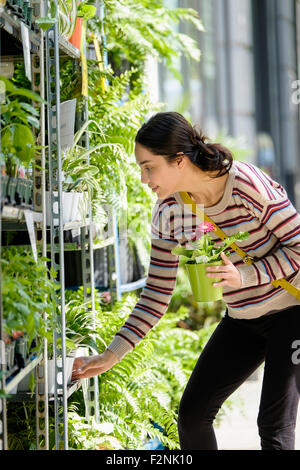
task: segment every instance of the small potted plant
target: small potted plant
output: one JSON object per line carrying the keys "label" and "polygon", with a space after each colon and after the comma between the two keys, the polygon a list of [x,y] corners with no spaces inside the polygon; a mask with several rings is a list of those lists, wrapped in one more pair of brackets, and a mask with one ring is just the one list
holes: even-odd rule
{"label": "small potted plant", "polygon": [[198,225],[195,232],[191,236],[189,244],[192,248],[180,247],[176,247],[172,250],[172,254],[180,256],[181,263],[185,265],[191,286],[192,291],[195,301],[200,302],[209,302],[222,299],[223,293],[222,287],[214,287],[213,284],[222,280],[219,278],[210,278],[206,276],[206,266],[222,265],[223,261],[221,257],[223,251],[227,257],[231,253],[225,250],[231,245],[236,242],[246,240],[249,236],[249,232],[239,232],[231,236],[224,240],[223,245],[216,246],[209,233],[214,231],[214,226],[209,222],[205,222]]}
{"label": "small potted plant", "polygon": [[13,204],[20,204],[31,205],[32,181],[27,181],[24,176],[23,168],[27,168],[32,164],[39,148],[36,144],[35,138],[32,128],[39,129],[39,111],[31,105],[31,101],[44,102],[39,95],[27,89],[15,86],[13,82],[1,76],[0,79],[5,90],[5,99],[1,106],[1,150],[0,154],[1,172],[1,177],[3,185],[2,194],[3,201]]}

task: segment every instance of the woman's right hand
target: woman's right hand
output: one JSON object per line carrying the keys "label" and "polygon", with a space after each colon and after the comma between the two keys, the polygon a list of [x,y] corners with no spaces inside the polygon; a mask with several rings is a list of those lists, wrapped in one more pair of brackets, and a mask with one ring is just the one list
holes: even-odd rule
{"label": "woman's right hand", "polygon": [[117,356],[114,353],[107,349],[104,353],[94,356],[84,356],[75,358],[73,366],[72,381],[78,380],[84,378],[89,378],[94,376],[99,375],[105,372],[114,366],[119,360]]}

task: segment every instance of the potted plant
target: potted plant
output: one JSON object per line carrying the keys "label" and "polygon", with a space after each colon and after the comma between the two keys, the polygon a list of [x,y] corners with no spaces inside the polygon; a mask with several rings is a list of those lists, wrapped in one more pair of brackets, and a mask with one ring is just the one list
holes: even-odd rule
{"label": "potted plant", "polygon": [[[95,193],[100,192],[100,187],[95,175],[99,172],[98,168],[87,163],[88,155],[95,150],[95,148],[87,149],[78,144],[88,124],[87,122],[72,138],[72,145],[69,145],[62,149],[62,170],[63,174],[62,195],[62,209],[63,225],[70,222],[78,221],[84,221],[88,213],[88,205]],[[50,192],[46,190],[46,223],[50,226],[51,219],[50,211],[51,207],[50,200]],[[54,217],[54,227],[59,224],[58,218]],[[54,211],[57,212],[57,201],[54,205]],[[55,190],[54,195],[59,194]]]}
{"label": "potted plant", "polygon": [[[85,304],[79,304],[77,300],[74,299],[69,301],[66,305],[66,346],[65,371],[65,377],[68,384],[71,383],[72,370],[74,360],[77,354],[77,349],[81,350],[80,354],[84,355],[85,353],[82,348],[86,348],[99,353],[99,349],[93,335],[99,337],[98,333],[94,331],[91,313],[85,310]],[[49,347],[48,374],[48,389],[49,393],[54,393],[55,379],[55,365],[53,357],[53,341],[52,332],[48,336]],[[58,363],[62,361],[62,357],[58,357]],[[59,324],[55,328],[60,329]]]}
{"label": "potted plant", "polygon": [[[75,299],[71,299],[66,305],[66,340],[65,377],[67,384],[71,383],[72,370],[74,360],[77,355],[77,351],[80,350],[79,355],[85,355],[87,348],[92,351],[100,353],[96,340],[97,339],[101,341],[99,334],[94,330],[92,317],[90,312],[86,310],[87,303],[82,303]],[[55,381],[55,361],[53,357],[53,332],[49,330],[45,330],[41,333],[47,338],[48,344],[48,359],[47,363],[48,367],[48,393],[54,393]],[[29,383],[31,374],[28,374],[19,385],[19,391],[29,391],[30,387]],[[58,317],[51,317],[52,327],[59,333],[61,330],[58,311]],[[62,363],[62,358],[60,354],[57,357],[57,361],[60,367]],[[62,378],[60,372],[57,380],[62,385]],[[59,338],[57,346],[61,346],[61,341]]]}
{"label": "potted plant", "polygon": [[67,2],[64,0],[58,0],[57,4],[54,0],[49,1],[49,8],[46,17],[40,17],[35,21],[38,26],[45,31],[54,26],[58,21],[58,28],[59,34],[67,40],[72,36],[75,27],[77,14],[77,0],[68,0]]}
{"label": "potted plant", "polygon": [[214,287],[213,284],[222,280],[219,278],[210,278],[206,276],[206,266],[222,265],[223,261],[221,257],[223,251],[227,257],[231,252],[225,250],[231,245],[236,242],[246,240],[249,236],[249,232],[239,232],[231,236],[224,240],[223,244],[215,247],[215,243],[208,234],[214,230],[214,226],[209,222],[205,222],[198,225],[195,232],[191,235],[190,248],[182,247],[176,247],[172,250],[172,254],[179,255],[182,263],[186,268],[192,291],[195,301],[200,302],[209,302],[222,299],[223,293],[222,287]]}
{"label": "potted plant", "polygon": [[77,16],[74,30],[72,35],[69,40],[77,49],[81,50],[82,33],[85,33],[85,27],[84,23],[89,19],[93,18],[96,13],[96,7],[87,3],[86,1],[81,1],[78,7],[77,12]]}
{"label": "potted plant", "polygon": [[[4,77],[0,77],[0,79],[5,88],[5,100],[1,107],[1,176],[3,183],[2,197],[7,202],[29,205],[32,189],[32,182],[25,179],[22,169],[28,167],[35,157],[38,148],[35,143],[35,138],[31,128],[39,129],[39,111],[32,106],[31,101],[39,102],[43,101],[39,95],[27,89],[21,87],[17,87],[9,80]],[[22,179],[17,177],[22,175]]]}
{"label": "potted plant", "polygon": [[44,264],[47,258],[39,257],[36,262],[31,252],[23,252],[15,247],[3,248],[1,253],[2,277],[2,298],[4,317],[4,329],[7,334],[12,337],[16,335],[15,331],[24,332],[28,341],[28,347],[30,347],[34,339],[39,336],[45,327],[45,323],[43,319],[43,313],[46,312],[48,316],[51,316],[54,305],[55,292],[56,286],[52,278],[55,274],[51,273]]}
{"label": "potted plant", "polygon": [[88,202],[99,206],[99,204],[103,198],[103,192],[100,185],[100,169],[95,165],[88,163],[88,156],[112,144],[107,143],[102,143],[92,146],[88,149],[80,145],[80,141],[90,125],[94,124],[101,133],[101,128],[93,121],[87,121],[76,133],[74,137],[74,141],[72,146],[64,150],[62,156],[62,168],[64,177],[63,184],[63,190],[71,194],[72,200],[72,213],[71,217],[77,217],[72,220],[81,219],[86,215]]}

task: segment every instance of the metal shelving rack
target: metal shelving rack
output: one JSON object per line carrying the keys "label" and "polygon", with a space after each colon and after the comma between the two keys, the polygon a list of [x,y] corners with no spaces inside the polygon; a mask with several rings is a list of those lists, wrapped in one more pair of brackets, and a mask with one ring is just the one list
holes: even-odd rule
{"label": "metal shelving rack", "polygon": [[[51,200],[50,245],[46,243],[46,221],[45,198],[46,179],[45,172],[45,150],[43,150],[40,165],[42,169],[34,171],[34,211],[8,206],[4,207],[0,218],[5,220],[6,228],[17,230],[28,230],[33,251],[37,257],[35,230],[42,229],[42,239],[38,241],[42,247],[42,255],[45,256],[49,247],[51,254],[51,265],[60,275],[57,298],[57,303],[60,307],[61,333],[54,331],[55,385],[54,397],[48,396],[47,371],[47,343],[44,339],[42,354],[32,360],[7,383],[4,376],[1,380],[2,387],[7,394],[30,372],[35,371],[36,379],[35,395],[36,405],[36,426],[37,448],[46,451],[49,447],[48,402],[54,402],[55,427],[55,449],[68,449],[67,406],[68,397],[81,385],[77,383],[67,386],[64,372],[66,356],[64,278],[64,230],[80,227],[81,239],[83,284],[86,299],[91,299],[91,315],[94,309],[93,246],[91,224],[91,208],[86,224],[70,223],[63,226],[62,219],[62,183],[60,137],[60,108],[59,63],[60,53],[75,59],[80,59],[80,52],[71,44],[59,36],[57,24],[45,33],[41,30],[29,33],[33,76],[32,84],[34,90],[47,99],[47,106],[40,105],[40,133],[37,138],[40,145],[45,145],[45,115],[47,111],[48,135],[49,186]],[[0,27],[16,40],[21,41],[21,26],[17,17],[4,10],[0,16]],[[88,414],[97,417],[98,407],[98,388],[95,380],[88,380]],[[2,398],[0,410],[0,449],[7,449],[6,400]],[[47,5],[46,0],[35,2],[36,16],[45,16]],[[17,401],[24,401],[30,399],[30,393],[17,393],[13,399]],[[54,226],[53,220],[59,217],[59,227]],[[3,336],[1,309],[0,323],[2,340]],[[47,83],[47,95],[44,89],[44,75]],[[68,249],[77,249],[74,244],[69,244]],[[54,214],[54,203],[57,203],[58,209]],[[2,369],[5,375],[5,364],[2,364]],[[61,363],[57,360],[59,355],[62,359]],[[53,112],[53,103],[57,111]],[[52,144],[54,135],[56,144]],[[57,188],[58,194],[54,193]]]}
{"label": "metal shelving rack", "polygon": [[[32,359],[7,383],[5,376],[2,377],[0,387],[8,393],[30,372],[35,371],[36,383],[35,392],[36,414],[36,445],[39,450],[49,450],[49,403],[54,403],[55,427],[55,448],[68,450],[67,400],[72,393],[80,387],[80,382],[67,385],[64,372],[66,359],[65,286],[64,251],[81,249],[82,271],[82,278],[85,300],[89,300],[91,316],[95,322],[94,276],[93,249],[100,248],[107,250],[109,278],[109,287],[115,299],[120,300],[122,293],[145,286],[145,278],[125,285],[121,285],[117,216],[113,213],[112,218],[113,236],[94,247],[92,236],[92,216],[90,204],[88,218],[84,223],[73,222],[63,225],[62,212],[62,184],[60,136],[60,100],[59,59],[62,54],[76,60],[80,59],[80,52],[74,46],[59,35],[57,24],[45,32],[37,28],[29,33],[32,68],[32,87],[42,98],[46,97],[46,104],[40,104],[40,132],[36,137],[39,144],[43,147],[48,143],[49,186],[51,211],[50,242],[47,243],[46,206],[45,196],[46,186],[46,160],[45,147],[41,152],[41,160],[33,175],[33,191],[34,209],[30,210],[4,205],[0,219],[0,233],[3,228],[14,230],[24,230],[28,232],[34,257],[38,256],[37,244],[41,249],[41,253],[44,258],[50,250],[51,256],[51,267],[59,273],[59,283],[57,287],[57,303],[60,307],[60,332],[53,331],[53,347],[55,363],[55,395],[48,395],[47,364],[48,360],[47,341],[43,340],[42,354]],[[4,9],[0,14],[0,27],[16,41],[22,41],[21,28],[19,19]],[[86,415],[98,418],[98,377],[87,379]],[[7,449],[6,399],[0,399],[0,449]],[[80,228],[80,247],[75,243],[64,243],[64,232],[73,228]],[[47,0],[31,0],[35,10],[34,17],[45,16],[47,8]],[[16,401],[24,401],[32,399],[30,393],[16,393],[12,399]],[[1,291],[0,287],[0,339],[3,339],[3,329]],[[86,101],[83,121],[88,120],[88,109]],[[89,141],[87,132],[84,143],[88,149]],[[46,116],[48,125],[48,142],[46,142]],[[41,230],[42,236],[37,242],[37,230]],[[58,217],[59,221],[58,227],[53,223]],[[5,364],[0,364],[5,375]],[[61,363],[57,360],[60,355],[62,359]],[[1,177],[0,179],[0,197],[1,195]],[[28,249],[28,245],[23,245],[24,249]],[[0,256],[1,254],[1,237],[0,239]],[[43,88],[46,81],[46,90]]]}

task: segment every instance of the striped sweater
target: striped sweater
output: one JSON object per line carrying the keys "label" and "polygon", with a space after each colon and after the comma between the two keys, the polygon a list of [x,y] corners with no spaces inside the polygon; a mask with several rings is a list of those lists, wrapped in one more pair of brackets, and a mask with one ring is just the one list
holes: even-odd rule
{"label": "striped sweater", "polygon": [[[300,216],[290,201],[284,188],[256,166],[249,163],[234,161],[228,177],[222,199],[215,205],[204,209],[206,213],[228,236],[240,231],[247,231],[250,235],[247,240],[237,243],[243,250],[257,260],[251,265],[245,264],[237,253],[230,249],[230,260],[241,273],[242,284],[241,288],[223,287],[223,298],[226,304],[229,316],[236,318],[252,319],[281,310],[300,303],[297,299],[281,287],[275,288],[270,282],[284,277],[295,286],[300,287]],[[171,250],[177,245],[188,246],[191,233],[201,221],[191,212],[191,206],[183,203],[179,193],[175,193],[164,199],[158,199],[152,211],[150,264],[145,286],[138,301],[128,319],[107,348],[121,358],[129,351],[144,337],[166,312],[175,286],[179,257],[171,254]],[[210,236],[217,244],[222,242],[213,231]]]}

